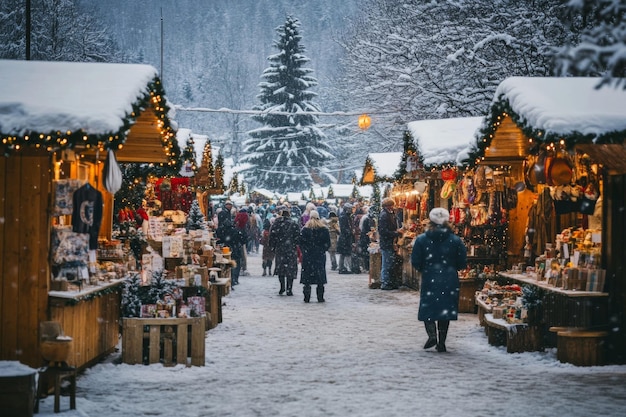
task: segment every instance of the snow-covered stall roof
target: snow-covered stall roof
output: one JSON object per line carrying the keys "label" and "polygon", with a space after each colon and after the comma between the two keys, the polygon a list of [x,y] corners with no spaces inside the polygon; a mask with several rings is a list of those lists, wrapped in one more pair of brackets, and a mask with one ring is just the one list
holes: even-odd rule
{"label": "snow-covered stall roof", "polygon": [[552,142],[563,140],[570,146],[581,143],[623,143],[626,137],[626,90],[609,86],[598,88],[601,78],[563,77],[511,77],[504,80],[497,88],[489,112],[477,136],[471,155],[474,158],[482,157],[502,119],[508,115],[527,137],[537,141]]}
{"label": "snow-covered stall roof", "polygon": [[370,153],[368,154],[361,178],[361,183],[368,184],[378,181],[390,181],[394,176],[394,174],[399,167],[402,160],[402,152],[387,152],[385,153]]}
{"label": "snow-covered stall roof", "polygon": [[[179,128],[176,133],[176,139],[180,149],[185,149],[187,145],[187,141],[192,138],[193,142],[193,146],[196,157],[196,166],[198,167],[202,165],[203,154],[205,145],[209,140],[207,135],[194,133],[190,128]],[[185,163],[181,168],[180,173],[181,176],[190,177],[194,175],[194,174],[189,163]],[[212,152],[212,162],[215,163],[217,153]]]}
{"label": "snow-covered stall roof", "polygon": [[483,117],[466,117],[460,118],[437,119],[414,121],[407,124],[407,127],[412,136],[416,141],[423,158],[425,166],[429,166],[449,164],[455,164],[462,165],[462,161],[467,158],[469,148],[474,141],[476,133],[483,121]]}
{"label": "snow-covered stall roof", "polygon": [[116,151],[118,160],[125,162],[139,158],[138,162],[166,162],[179,154],[179,149],[174,139],[174,130],[167,115],[168,108],[165,102],[164,92],[155,68],[149,65],[129,64],[0,60],[0,146],[7,153],[26,146],[39,145],[51,150],[70,147],[101,146],[117,150],[123,145],[122,151]]}

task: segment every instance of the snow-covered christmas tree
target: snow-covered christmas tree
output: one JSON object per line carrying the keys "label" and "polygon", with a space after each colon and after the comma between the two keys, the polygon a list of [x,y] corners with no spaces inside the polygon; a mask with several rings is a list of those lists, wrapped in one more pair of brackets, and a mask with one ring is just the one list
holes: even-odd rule
{"label": "snow-covered christmas tree", "polygon": [[412,173],[423,166],[423,158],[416,145],[413,137],[409,131],[405,131],[403,135],[403,153],[401,162],[399,167],[394,174],[395,179],[398,181],[402,181],[408,174],[411,178]]}
{"label": "snow-covered christmas tree", "polygon": [[244,156],[240,162],[252,165],[245,173],[246,181],[254,187],[271,189],[281,192],[302,190],[310,187],[313,183],[313,174],[329,181],[332,177],[323,171],[324,164],[335,157],[330,153],[330,147],[325,141],[325,134],[316,126],[318,119],[315,113],[320,111],[318,105],[312,101],[317,95],[309,89],[317,85],[317,80],[310,75],[313,70],[303,66],[310,60],[304,55],[305,49],[301,44],[302,37],[299,31],[300,22],[296,18],[288,17],[285,23],[276,29],[280,38],[273,44],[279,52],[267,58],[272,63],[262,74],[263,81],[259,84],[261,92],[258,96],[262,103],[254,108],[264,112],[251,117],[263,126],[248,132],[250,138],[244,142]]}
{"label": "snow-covered christmas tree", "polygon": [[140,317],[141,311],[141,306],[142,302],[139,293],[140,295],[141,278],[139,274],[135,273],[127,280],[124,283],[122,294],[122,300],[121,304],[123,317]]}
{"label": "snow-covered christmas tree", "polygon": [[183,167],[188,165],[193,173],[197,172],[198,166],[197,168],[196,154],[194,146],[194,140],[191,134],[186,141],[186,145],[182,153]]}
{"label": "snow-covered christmas tree", "polygon": [[204,216],[200,208],[198,200],[194,200],[191,205],[187,221],[186,227],[187,231],[192,230],[202,230],[206,229],[206,224]]}

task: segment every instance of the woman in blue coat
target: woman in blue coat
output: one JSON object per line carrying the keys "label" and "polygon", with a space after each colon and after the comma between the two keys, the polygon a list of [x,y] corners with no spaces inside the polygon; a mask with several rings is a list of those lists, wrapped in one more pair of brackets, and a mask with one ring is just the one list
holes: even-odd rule
{"label": "woman in blue coat", "polygon": [[460,288],[458,271],[465,268],[467,263],[465,246],[459,237],[454,234],[449,223],[449,212],[443,208],[433,208],[429,214],[430,224],[428,230],[416,238],[411,255],[411,262],[414,268],[422,274],[420,290],[420,300],[418,320],[424,321],[428,339],[423,349],[427,349],[436,345],[438,352],[446,352],[445,344],[450,320],[457,320],[458,316],[459,294]]}
{"label": "woman in blue coat", "polygon": [[300,247],[302,251],[301,284],[303,284],[304,302],[309,303],[311,294],[311,285],[316,285],[317,298],[318,302],[324,302],[324,286],[327,282],[325,265],[326,261],[326,252],[330,246],[330,235],[329,230],[325,223],[320,219],[319,213],[315,210],[311,210],[309,214],[309,219],[300,232]]}

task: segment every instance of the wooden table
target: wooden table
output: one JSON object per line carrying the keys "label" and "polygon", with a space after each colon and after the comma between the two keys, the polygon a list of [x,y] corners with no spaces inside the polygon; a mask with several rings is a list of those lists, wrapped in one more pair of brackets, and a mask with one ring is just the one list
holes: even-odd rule
{"label": "wooden table", "polygon": [[608,293],[573,290],[566,290],[550,285],[544,281],[537,281],[534,277],[523,274],[516,274],[505,272],[500,272],[498,281],[503,280],[513,281],[517,283],[531,285],[543,290],[545,294],[542,300],[543,320],[546,335],[549,326],[605,330],[608,324]]}
{"label": "wooden table", "polygon": [[82,369],[97,363],[100,359],[113,352],[119,341],[121,295],[123,279],[96,286],[89,286],[80,291],[49,291],[49,320],[59,322],[65,334],[73,338],[72,349],[66,362],[70,365]]}
{"label": "wooden table", "polygon": [[538,327],[529,325],[525,323],[516,323],[512,324],[502,319],[495,319],[491,313],[487,313],[484,317],[484,322],[486,327],[489,344],[496,346],[506,346],[508,353],[516,353],[542,350],[542,346],[541,333]]}

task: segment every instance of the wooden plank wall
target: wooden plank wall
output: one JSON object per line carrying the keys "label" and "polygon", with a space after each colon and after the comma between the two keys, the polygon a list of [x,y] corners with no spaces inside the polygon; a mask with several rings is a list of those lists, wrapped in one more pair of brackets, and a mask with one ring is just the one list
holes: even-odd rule
{"label": "wooden plank wall", "polygon": [[89,366],[113,351],[119,340],[119,329],[120,305],[121,297],[119,292],[106,294],[76,303],[77,304],[68,303],[66,299],[51,297],[50,302],[50,320],[61,323],[64,333],[74,339],[67,364],[81,368]]}
{"label": "wooden plank wall", "polygon": [[17,360],[27,365],[37,367],[42,363],[39,354],[38,331],[39,322],[46,319],[49,275],[48,259],[49,231],[49,214],[48,209],[50,194],[51,162],[50,157],[47,153],[27,152],[9,157],[0,156],[0,334],[0,360]]}
{"label": "wooden plank wall", "polygon": [[608,353],[610,362],[626,363],[626,270],[624,264],[626,257],[626,246],[624,242],[624,233],[626,226],[626,175],[609,175],[605,181],[603,207],[603,258],[602,262],[607,268],[605,292],[609,292],[609,321],[611,332],[608,339],[609,343]]}

